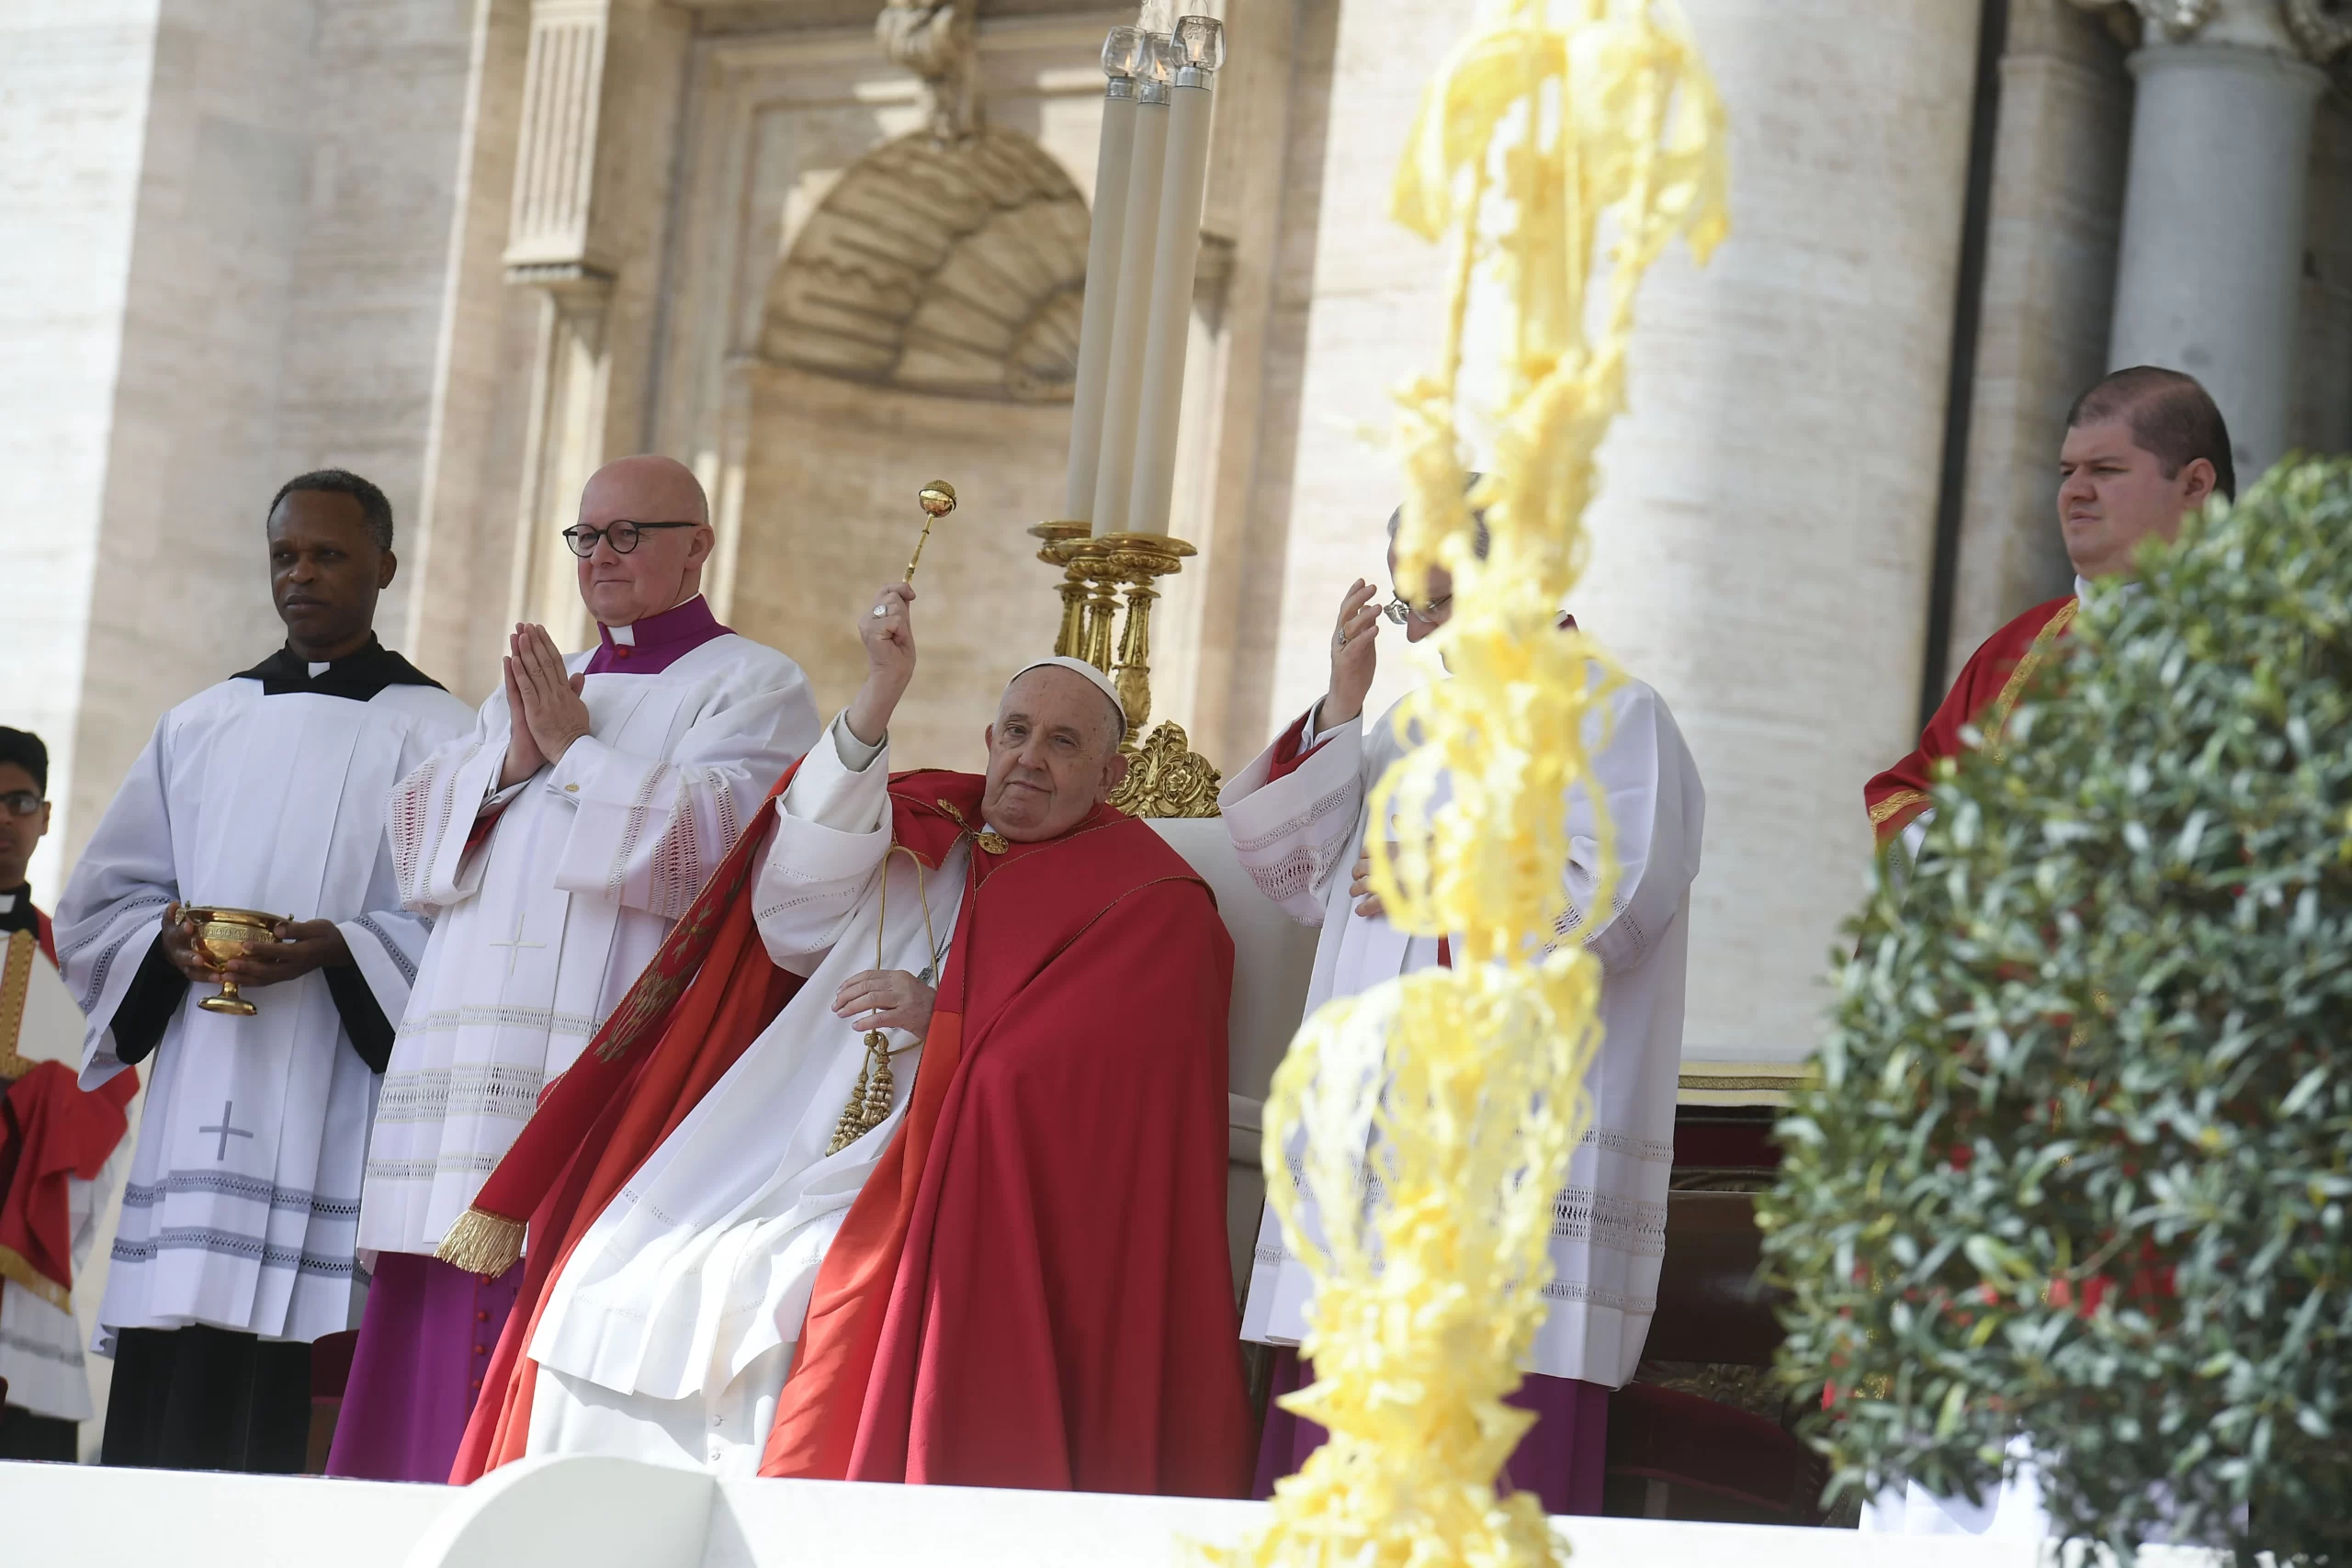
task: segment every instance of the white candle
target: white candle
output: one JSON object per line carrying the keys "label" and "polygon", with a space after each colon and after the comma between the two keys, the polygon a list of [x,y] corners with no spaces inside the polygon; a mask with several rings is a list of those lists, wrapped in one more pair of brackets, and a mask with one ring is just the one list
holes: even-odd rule
{"label": "white candle", "polygon": [[1213,75],[1223,61],[1222,27],[1210,17],[1187,17],[1179,21],[1176,39],[1178,68],[1170,94],[1166,152],[1136,423],[1136,444],[1125,525],[1132,532],[1164,533],[1169,529],[1179,422],[1209,146]]}
{"label": "white candle", "polygon": [[1104,387],[1098,468],[1091,520],[1097,535],[1125,531],[1134,468],[1136,432],[1163,180],[1169,117],[1170,41],[1166,35],[1146,34],[1130,177],[1122,238],[1120,275]]}
{"label": "white candle", "polygon": [[1136,28],[1113,28],[1102,47],[1102,63],[1108,81],[1103,107],[1073,402],[1072,429],[1063,521],[1088,521],[1092,517],[1102,432],[1102,407],[1120,277],[1120,263],[1136,127],[1136,88],[1134,77],[1143,60],[1143,37]]}

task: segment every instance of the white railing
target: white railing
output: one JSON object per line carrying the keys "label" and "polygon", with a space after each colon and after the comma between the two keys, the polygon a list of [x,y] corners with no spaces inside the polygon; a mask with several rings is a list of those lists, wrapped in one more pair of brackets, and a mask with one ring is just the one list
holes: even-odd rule
{"label": "white railing", "polygon": [[[1233,1544],[1264,1516],[1261,1504],[789,1481],[728,1481],[609,1458],[525,1460],[466,1489],[343,1481],[0,1463],[0,1564],[26,1568],[1174,1568],[1197,1562],[1194,1546]],[[1577,1568],[2039,1568],[2060,1562],[2057,1548],[2020,1541],[1622,1519],[1559,1519]],[[2219,1568],[2220,1553],[2150,1547],[2140,1557],[2146,1568]]]}

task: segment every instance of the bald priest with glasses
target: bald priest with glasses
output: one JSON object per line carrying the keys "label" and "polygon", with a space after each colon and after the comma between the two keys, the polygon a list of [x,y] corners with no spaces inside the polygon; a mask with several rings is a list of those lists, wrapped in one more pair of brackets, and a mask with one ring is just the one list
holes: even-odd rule
{"label": "bald priest with glasses", "polygon": [[445,1481],[519,1282],[520,1267],[486,1280],[432,1257],[532,1113],[544,1086],[570,1067],[762,805],[769,786],[816,741],[822,728],[808,683],[793,660],[718,624],[699,590],[715,543],[705,494],[690,470],[665,457],[619,458],[591,476],[566,540],[576,557],[579,592],[599,627],[594,647],[566,657],[540,626],[514,628],[502,688],[482,706],[471,733],[435,753],[392,793],[390,838],[402,900],[435,921],[385,1076],[366,1172],[357,1241],[379,1257],[328,1472],[384,1480]]}

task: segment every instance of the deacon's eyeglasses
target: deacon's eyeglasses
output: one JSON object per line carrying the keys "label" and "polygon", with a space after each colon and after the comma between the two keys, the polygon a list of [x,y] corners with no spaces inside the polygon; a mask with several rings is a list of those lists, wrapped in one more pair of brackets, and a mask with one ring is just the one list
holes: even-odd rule
{"label": "deacon's eyeglasses", "polygon": [[44,803],[41,795],[31,791],[13,791],[0,795],[0,809],[18,818],[27,818],[35,814]]}
{"label": "deacon's eyeglasses", "polygon": [[1392,623],[1402,626],[1408,618],[1432,623],[1450,603],[1452,595],[1448,594],[1418,606],[1411,605],[1402,599],[1393,599],[1383,607],[1383,615]]}
{"label": "deacon's eyeglasses", "polygon": [[626,555],[637,548],[644,533],[652,530],[697,527],[698,524],[690,521],[642,522],[618,520],[604,527],[576,525],[563,531],[562,536],[575,555],[583,558],[592,555],[600,541],[608,542],[616,553]]}

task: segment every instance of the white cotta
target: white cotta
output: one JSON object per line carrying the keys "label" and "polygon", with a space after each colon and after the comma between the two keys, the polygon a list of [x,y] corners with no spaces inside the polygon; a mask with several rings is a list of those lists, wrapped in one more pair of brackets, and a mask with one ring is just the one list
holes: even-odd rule
{"label": "white cotta", "polygon": [[[778,777],[818,737],[819,719],[801,670],[777,650],[729,633],[690,649],[657,674],[588,674],[582,691],[593,728],[556,762],[511,788],[482,842],[470,843],[478,818],[497,795],[511,726],[503,691],[483,705],[470,734],[439,750],[400,784],[390,804],[390,838],[403,902],[435,918],[434,932],[386,1074],[367,1171],[359,1243],[369,1250],[432,1254],[519,1134],[548,1080],[567,1069],[653,955]],[[583,651],[565,661],[577,673],[592,657]]]}
{"label": "white cotta", "polygon": [[[55,933],[62,974],[89,1021],[81,1082],[93,1089],[126,1067],[116,1054],[111,1024],[174,900],[335,920],[373,998],[388,1021],[401,1017],[426,941],[427,921],[401,908],[382,828],[383,804],[398,781],[469,722],[464,705],[435,686],[390,685],[366,702],[307,692],[265,695],[260,681],[238,677],[208,689],[165,714],[89,841],[58,907]],[[200,1010],[208,987],[190,987],[155,1048],[101,1310],[98,1348],[109,1353],[113,1329],[203,1325],[302,1342],[356,1325],[365,1293],[354,1250],[360,1184],[378,1078],[351,1045],[322,971],[290,981],[251,989],[252,1018]]]}
{"label": "white cotta", "polygon": [[[74,1421],[92,1419],[95,1409],[76,1314],[13,1281],[0,1281],[0,1380],[6,1383],[7,1402],[40,1416]],[[0,1056],[10,1049],[28,1061],[78,1065],[84,1047],[85,1022],[52,963],[36,951],[32,955],[16,1042],[0,1040]],[[69,1175],[66,1189],[74,1297],[79,1302],[88,1259],[102,1219],[128,1166],[131,1141],[129,1130],[92,1180]]]}
{"label": "white cotta", "polygon": [[825,1250],[898,1128],[922,1057],[916,1036],[888,1030],[895,1089],[889,1117],[838,1153],[826,1152],[867,1056],[864,1032],[831,1011],[836,991],[850,976],[874,968],[902,970],[935,983],[962,900],[968,851],[959,844],[935,870],[891,852],[887,756],[861,745],[837,722],[831,740],[814,747],[782,799],[752,892],[754,913],[769,957],[808,982],[593,1223],[556,1280],[529,1352],[540,1364],[527,1448],[532,1454],[595,1452],[745,1476],[754,1472]]}
{"label": "white cotta", "polygon": [[[1654,1313],[1663,1252],[1684,1003],[1689,888],[1699,869],[1704,794],[1693,762],[1667,706],[1648,686],[1624,680],[1587,730],[1596,780],[1605,799],[1619,869],[1609,915],[1584,941],[1603,964],[1602,1046],[1585,1080],[1594,1111],[1555,1203],[1547,1315],[1529,1363],[1532,1371],[1619,1387],[1634,1373]],[[1241,863],[1268,897],[1302,922],[1320,928],[1307,1010],[1439,962],[1439,942],[1353,913],[1352,869],[1365,844],[1373,787],[1402,750],[1392,709],[1367,733],[1361,716],[1316,736],[1312,711],[1298,725],[1299,749],[1314,748],[1288,775],[1268,782],[1277,746],[1260,755],[1226,784],[1219,802]],[[1269,1205],[1262,1215],[1241,1332],[1250,1341],[1293,1347],[1301,1339],[1314,1283]],[[1600,857],[1591,793],[1581,785],[1566,801],[1571,845],[1564,879],[1576,919],[1591,905]]]}

